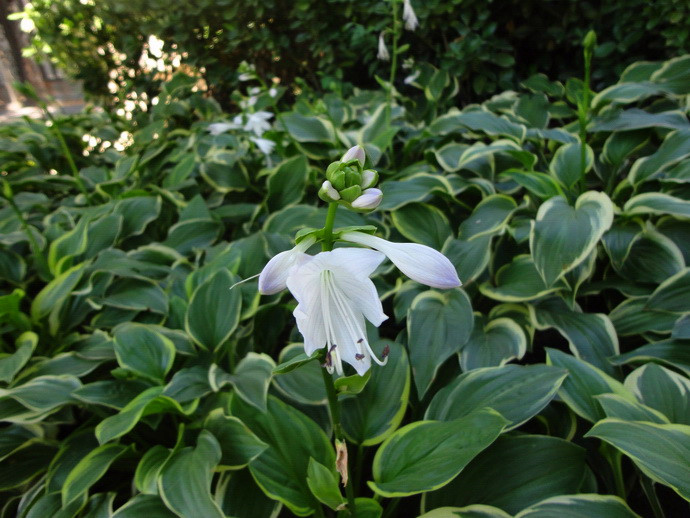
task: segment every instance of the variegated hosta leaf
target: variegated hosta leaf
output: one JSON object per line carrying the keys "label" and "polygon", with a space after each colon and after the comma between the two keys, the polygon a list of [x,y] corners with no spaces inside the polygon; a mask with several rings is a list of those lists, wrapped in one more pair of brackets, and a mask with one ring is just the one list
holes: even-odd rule
{"label": "variegated hosta leaf", "polygon": [[647,475],[654,480],[670,487],[685,499],[690,501],[690,426],[678,424],[660,424],[648,422],[630,422],[617,419],[607,418],[596,423],[594,427],[587,433],[585,437],[596,437],[611,444],[630,457],[637,466]]}
{"label": "variegated hosta leaf", "polygon": [[508,318],[498,318],[485,323],[484,319],[481,314],[475,313],[474,327],[471,336],[459,354],[460,364],[464,371],[485,367],[500,366],[515,359],[522,359],[527,349],[527,340],[521,327],[515,322]]}
{"label": "variegated hosta leaf", "polygon": [[601,238],[604,232],[611,226],[613,219],[613,205],[607,195],[600,192],[590,191],[580,195],[573,209],[563,197],[550,198],[540,207],[530,235],[530,247],[535,266],[547,286],[552,286],[559,278],[585,260]]}

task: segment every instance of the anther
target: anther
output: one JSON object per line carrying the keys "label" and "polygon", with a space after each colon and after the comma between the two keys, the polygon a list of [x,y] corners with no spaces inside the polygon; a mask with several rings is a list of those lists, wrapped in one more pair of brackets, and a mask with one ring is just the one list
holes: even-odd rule
{"label": "anther", "polygon": [[389,345],[386,345],[383,350],[382,355],[382,359],[385,360],[388,356],[390,353],[390,349]]}
{"label": "anther", "polygon": [[363,354],[355,354],[355,359],[360,361],[364,359],[365,357],[365,355]]}

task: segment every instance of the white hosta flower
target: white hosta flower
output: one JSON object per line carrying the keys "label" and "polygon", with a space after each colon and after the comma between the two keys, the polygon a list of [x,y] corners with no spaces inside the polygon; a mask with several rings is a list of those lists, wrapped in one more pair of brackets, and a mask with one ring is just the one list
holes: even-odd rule
{"label": "white hosta flower", "polygon": [[352,202],[352,207],[358,209],[362,209],[373,210],[381,203],[383,196],[382,190],[375,188],[370,188],[364,190],[361,195]]}
{"label": "white hosta flower", "polygon": [[384,38],[384,34],[382,31],[379,36],[378,43],[378,48],[377,59],[384,61],[390,61],[390,55],[388,50],[385,44]]}
{"label": "white hosta flower", "polygon": [[232,122],[233,123],[227,122],[220,122],[218,123],[213,123],[208,126],[207,129],[211,134],[215,136],[226,132],[232,129],[237,129],[242,126]]}
{"label": "white hosta flower", "polygon": [[303,336],[306,355],[311,355],[318,349],[325,347],[327,351],[326,367],[331,372],[343,373],[342,362],[346,362],[353,366],[359,375],[363,375],[370,367],[372,358],[381,365],[386,363],[377,359],[369,344],[366,333],[365,319],[378,327],[387,317],[383,312],[381,303],[373,283],[369,277],[385,257],[381,253],[371,250],[355,248],[340,248],[329,252],[322,252],[312,257],[303,257],[288,273],[286,284],[298,303],[294,313],[299,330]]}
{"label": "white hosta flower", "polygon": [[255,143],[262,153],[266,155],[270,155],[276,145],[274,141],[268,139],[251,137],[250,139]]}
{"label": "white hosta flower", "polygon": [[410,0],[404,0],[403,7],[403,13],[402,17],[405,23],[405,29],[410,31],[414,31],[418,27],[419,23],[415,13],[412,7]]}
{"label": "white hosta flower", "polygon": [[290,270],[296,263],[309,257],[305,253],[308,248],[314,244],[316,238],[308,237],[303,240],[293,248],[282,252],[276,255],[268,262],[259,275],[258,290],[261,294],[270,295],[280,292],[286,288],[286,281]]}
{"label": "white hosta flower", "polygon": [[264,111],[259,111],[247,115],[247,120],[243,129],[248,132],[253,132],[257,137],[261,137],[263,133],[271,128],[271,124],[267,121],[274,116],[272,113]]}
{"label": "white hosta flower", "polygon": [[405,275],[418,282],[435,288],[448,289],[461,286],[455,267],[443,254],[427,246],[414,243],[395,243],[361,232],[346,232],[339,237],[344,240],[373,248],[385,254]]}

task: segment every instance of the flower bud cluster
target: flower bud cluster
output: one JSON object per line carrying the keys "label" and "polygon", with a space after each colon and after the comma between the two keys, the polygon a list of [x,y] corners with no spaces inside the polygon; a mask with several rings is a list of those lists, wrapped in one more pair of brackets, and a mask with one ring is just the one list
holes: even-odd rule
{"label": "flower bud cluster", "polygon": [[364,149],[360,146],[355,146],[346,152],[340,160],[332,163],[327,167],[326,178],[319,191],[319,197],[326,202],[337,202],[359,212],[367,212],[375,209],[380,203],[382,199],[382,191],[375,187],[378,181],[378,173],[372,169],[364,169],[365,157]]}

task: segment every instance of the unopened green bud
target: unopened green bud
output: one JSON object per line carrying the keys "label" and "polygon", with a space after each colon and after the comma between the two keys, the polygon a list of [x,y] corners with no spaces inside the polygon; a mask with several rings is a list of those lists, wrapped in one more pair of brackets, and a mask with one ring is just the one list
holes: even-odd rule
{"label": "unopened green bud", "polygon": [[367,189],[373,187],[377,184],[378,180],[378,173],[374,170],[369,169],[362,172],[362,180],[360,185],[363,189]]}
{"label": "unopened green bud", "polygon": [[583,45],[586,50],[590,50],[591,51],[596,45],[596,33],[592,30],[590,30],[586,35],[583,41]]}
{"label": "unopened green bud", "polygon": [[330,181],[325,180],[319,190],[318,195],[322,200],[328,203],[338,201],[341,197],[337,190],[333,187]]}
{"label": "unopened green bud", "polygon": [[361,187],[358,185],[353,185],[349,187],[341,190],[340,191],[340,195],[343,200],[350,203],[356,199],[361,195],[362,191]]}
{"label": "unopened green bud", "polygon": [[332,162],[328,167],[326,171],[326,175],[328,178],[328,176],[333,174],[338,171],[342,168],[342,166],[341,162]]}
{"label": "unopened green bud", "polygon": [[360,185],[362,180],[361,174],[357,171],[351,168],[345,169],[345,182],[347,188],[354,185]]}

